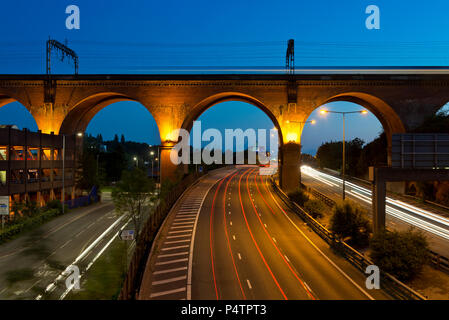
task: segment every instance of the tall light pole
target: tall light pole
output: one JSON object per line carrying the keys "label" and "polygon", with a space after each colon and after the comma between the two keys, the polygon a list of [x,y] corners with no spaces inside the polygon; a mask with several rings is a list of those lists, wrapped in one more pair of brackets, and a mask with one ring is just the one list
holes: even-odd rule
{"label": "tall light pole", "polygon": [[152,172],[151,176],[153,179],[154,175],[154,151],[152,151],[150,152],[151,158],[152,170],[151,174]]}
{"label": "tall light pole", "polygon": [[367,110],[363,110],[346,112],[331,111],[324,109],[323,109],[319,112],[323,115],[325,115],[329,113],[340,114],[342,115],[343,125],[343,137],[342,158],[342,182],[343,180],[342,189],[342,199],[345,200],[345,181],[346,183],[345,174],[345,115],[348,114],[356,114],[354,113],[363,114],[367,114],[368,112]]}
{"label": "tall light pole", "polygon": [[138,158],[136,156],[132,159],[136,162],[136,166],[138,169]]}

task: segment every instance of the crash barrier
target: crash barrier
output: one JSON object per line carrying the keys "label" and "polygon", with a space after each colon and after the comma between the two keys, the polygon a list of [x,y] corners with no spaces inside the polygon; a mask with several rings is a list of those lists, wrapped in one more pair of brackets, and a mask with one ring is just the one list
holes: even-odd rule
{"label": "crash barrier", "polygon": [[[297,204],[290,200],[288,196],[281,190],[277,184],[272,181],[272,185],[274,190],[286,205],[303,220],[305,221],[308,226],[324,240],[335,250],[338,252],[357,268],[364,273],[365,273],[367,267],[375,264],[359,252],[347,244],[322,225]],[[426,298],[403,283],[391,275],[381,271],[381,288],[396,299],[407,300],[425,300]]]}
{"label": "crash barrier", "polygon": [[140,286],[148,257],[154,240],[160,227],[173,206],[187,188],[191,185],[203,174],[199,173],[195,173],[187,176],[180,182],[168,193],[164,197],[154,209],[152,213],[146,221],[144,226],[137,241],[136,247],[130,262],[127,273],[118,300],[134,300],[140,289]]}
{"label": "crash barrier", "polygon": [[[449,258],[448,258],[437,253],[429,249],[429,253],[431,257],[430,263],[431,262],[433,266],[440,270],[449,274]],[[308,192],[309,192],[318,199],[322,201],[327,205],[331,207],[335,206],[336,202],[330,198],[316,190],[310,187],[306,187]]]}

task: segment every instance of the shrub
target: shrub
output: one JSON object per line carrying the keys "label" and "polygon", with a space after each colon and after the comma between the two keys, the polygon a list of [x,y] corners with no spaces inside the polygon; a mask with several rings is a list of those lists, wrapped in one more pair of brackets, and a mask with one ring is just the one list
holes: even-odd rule
{"label": "shrub", "polygon": [[310,199],[304,203],[304,208],[314,219],[321,218],[323,215],[323,211],[326,210],[325,206],[321,201],[317,200]]}
{"label": "shrub", "polygon": [[428,243],[426,238],[421,232],[410,229],[407,231],[399,231],[389,232],[387,231],[373,237],[370,244],[371,250],[370,256],[375,264],[382,270],[395,276],[400,280],[410,280],[421,272],[424,264],[428,262],[430,257]]}
{"label": "shrub", "polygon": [[62,214],[62,205],[61,201],[55,199],[48,202],[45,207],[45,211],[46,210],[58,209]]}
{"label": "shrub", "polygon": [[346,201],[336,205],[333,210],[333,214],[330,221],[330,230],[340,237],[348,241],[350,244],[362,247],[367,246],[369,242],[369,238],[371,231],[371,226],[369,221],[363,214],[363,210],[357,205],[351,202]]}
{"label": "shrub", "polygon": [[305,201],[306,203],[309,199],[308,195],[301,189],[296,190],[298,191],[293,192],[288,195],[290,199],[298,204],[299,206],[304,207]]}

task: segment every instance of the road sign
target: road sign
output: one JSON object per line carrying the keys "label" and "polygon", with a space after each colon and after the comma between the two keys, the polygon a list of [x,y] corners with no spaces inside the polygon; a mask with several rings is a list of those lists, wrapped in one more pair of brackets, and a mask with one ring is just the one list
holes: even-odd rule
{"label": "road sign", "polygon": [[9,206],[9,196],[0,196],[0,215],[7,215],[7,217],[10,213]]}
{"label": "road sign", "polygon": [[449,134],[416,133],[418,134],[393,134],[392,143],[392,168],[403,168],[444,169],[449,167]]}
{"label": "road sign", "polygon": [[122,240],[129,241],[134,240],[135,232],[134,230],[122,230],[120,234],[120,239]]}

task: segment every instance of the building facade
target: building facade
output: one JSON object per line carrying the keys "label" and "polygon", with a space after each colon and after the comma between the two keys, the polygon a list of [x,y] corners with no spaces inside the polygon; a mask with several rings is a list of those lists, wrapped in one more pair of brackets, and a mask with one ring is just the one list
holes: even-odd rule
{"label": "building facade", "polygon": [[0,196],[10,196],[10,206],[15,202],[35,201],[41,207],[47,202],[55,199],[66,200],[73,199],[75,195],[76,153],[77,139],[83,139],[74,135],[65,135],[45,134],[41,132],[31,132],[27,129],[21,130],[16,129],[12,126],[0,126]]}

